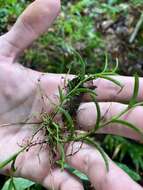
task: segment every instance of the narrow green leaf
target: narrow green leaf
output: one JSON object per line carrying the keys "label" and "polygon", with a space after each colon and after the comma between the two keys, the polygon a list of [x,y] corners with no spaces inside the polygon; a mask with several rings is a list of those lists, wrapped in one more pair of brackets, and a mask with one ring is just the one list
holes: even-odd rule
{"label": "narrow green leaf", "polygon": [[141,180],[141,176],[136,172],[131,169],[126,165],[121,163],[116,162],[116,164],[128,174],[132,179],[136,181],[140,181]]}
{"label": "narrow green leaf", "polygon": [[88,177],[84,174],[77,170],[71,167],[70,165],[66,164],[65,164],[64,168],[70,172],[71,173],[75,175],[83,181],[89,181]]}
{"label": "narrow green leaf", "polygon": [[11,168],[11,170],[14,172],[16,172],[15,164],[16,158],[12,161]]}
{"label": "narrow green leaf", "polygon": [[117,71],[119,66],[119,60],[120,59],[116,58],[116,63],[115,67],[112,71],[113,74],[116,74]]}
{"label": "narrow green leaf", "polygon": [[132,107],[137,101],[138,94],[139,90],[139,79],[138,75],[135,75],[134,80],[135,78],[134,83],[134,90],[133,95],[129,103],[129,106]]}
{"label": "narrow green leaf", "polygon": [[104,68],[102,72],[103,73],[105,73],[107,71],[108,67],[108,54],[106,52],[105,57],[105,63]]}
{"label": "narrow green leaf", "polygon": [[92,90],[88,88],[78,88],[75,92],[75,93],[79,92],[77,93],[86,93],[90,95],[93,100],[93,101],[95,104],[97,112],[96,127],[95,125],[94,131],[96,131],[99,127],[101,116],[100,107],[97,101],[96,100],[96,96],[97,96],[95,92],[95,91]]}
{"label": "narrow green leaf", "polygon": [[90,95],[93,100],[93,102],[94,102],[96,107],[97,113],[96,125],[94,129],[96,131],[99,127],[101,116],[100,107],[97,101],[96,100],[96,96],[97,96],[95,92],[95,91],[92,90],[88,88],[79,88],[74,92],[77,93],[86,93]]}
{"label": "narrow green leaf", "polygon": [[79,60],[81,67],[79,73],[79,77],[80,75],[81,80],[83,80],[85,76],[85,68],[86,64],[84,60],[83,60],[81,56],[78,52],[74,50],[75,55],[76,55]]}
{"label": "narrow green leaf", "polygon": [[58,108],[61,113],[64,114],[65,117],[68,123],[67,127],[68,127],[71,133],[75,132],[74,131],[74,125],[73,120],[69,113],[67,112],[69,111],[67,111],[63,108],[59,106]]}
{"label": "narrow green leaf", "polygon": [[123,85],[117,80],[109,76],[103,75],[99,75],[99,78],[102,78],[108,80],[112,82],[118,86],[122,88],[123,88]]}
{"label": "narrow green leaf", "polygon": [[73,170],[75,171],[71,172],[83,181],[89,181],[88,177],[84,174],[77,170]]}
{"label": "narrow green leaf", "polygon": [[60,143],[58,146],[59,146],[59,148],[61,159],[58,161],[57,162],[60,166],[62,171],[63,169],[64,171],[65,163],[65,158],[64,145]]}
{"label": "narrow green leaf", "polygon": [[96,92],[88,88],[79,88],[77,89],[76,90],[73,95],[79,94],[83,93],[92,94],[96,96],[98,95],[95,93]]}
{"label": "narrow green leaf", "polygon": [[97,114],[96,125],[95,130],[97,130],[99,128],[101,119],[101,113],[99,103],[96,101],[94,101],[96,108]]}
{"label": "narrow green leaf", "polygon": [[96,142],[88,137],[84,138],[86,139],[83,139],[84,142],[93,146],[99,151],[102,156],[104,160],[107,171],[109,171],[108,157],[107,156],[101,146]]}
{"label": "narrow green leaf", "polygon": [[64,95],[62,89],[61,90],[60,86],[58,86],[59,95],[60,99],[60,102],[63,102],[64,98]]}
{"label": "narrow green leaf", "polygon": [[113,123],[117,123],[128,127],[129,128],[133,129],[135,132],[139,133],[142,137],[143,139],[143,132],[138,128],[131,123],[130,123],[127,121],[119,119],[115,119],[111,122]]}
{"label": "narrow green leaf", "polygon": [[23,149],[13,155],[7,159],[5,160],[1,163],[0,164],[0,169],[2,169],[3,168],[11,162],[15,160],[16,160],[17,156],[26,149],[24,147]]}
{"label": "narrow green leaf", "polygon": [[59,129],[60,125],[59,127],[54,121],[53,124],[53,125],[56,129],[56,137],[57,145],[58,145],[60,141],[59,133]]}
{"label": "narrow green leaf", "polygon": [[143,102],[139,102],[135,104],[131,107],[143,106]]}
{"label": "narrow green leaf", "polygon": [[[117,76],[119,74],[115,73],[111,72],[113,71],[109,71],[104,73],[99,73],[101,74],[99,75],[104,74],[104,76],[112,76],[116,75]],[[97,75],[98,75],[98,74],[97,73]],[[97,77],[96,76],[96,78],[97,78]]]}
{"label": "narrow green leaf", "polygon": [[96,96],[94,94],[90,94],[91,98],[92,98],[94,103],[95,103],[97,113],[96,124],[94,130],[94,132],[99,128],[101,119],[101,113],[99,104],[96,100]]}

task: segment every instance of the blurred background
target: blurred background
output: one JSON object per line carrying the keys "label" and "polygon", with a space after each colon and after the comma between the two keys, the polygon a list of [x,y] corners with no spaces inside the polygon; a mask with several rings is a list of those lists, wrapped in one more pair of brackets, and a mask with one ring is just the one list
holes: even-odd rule
{"label": "blurred background", "polygon": [[[41,36],[28,50],[25,50],[24,55],[21,56],[20,61],[22,64],[33,69],[45,72],[66,73],[72,64],[71,74],[72,73],[76,74],[80,65],[77,58],[73,53],[73,49],[79,52],[87,64],[86,72],[91,73],[100,72],[104,66],[106,54],[108,57],[109,69],[111,69],[115,66],[117,57],[119,61],[118,73],[122,75],[132,75],[136,73],[143,77],[143,0],[66,0],[62,0],[62,11],[59,17],[54,24],[45,35]],[[143,185],[143,147],[141,142],[136,142],[120,137],[108,135],[101,135],[97,139],[109,156],[135,180],[139,183]],[[19,0],[0,0],[0,35],[1,35],[8,31],[26,6],[33,1]],[[17,190],[44,190],[41,186],[30,181],[22,179],[14,179],[15,186]],[[5,190],[15,190],[13,187],[10,189],[10,179],[7,177],[0,176],[0,189]],[[69,167],[69,169],[74,173],[80,177],[85,185],[85,189],[89,190],[93,189],[85,176]]]}

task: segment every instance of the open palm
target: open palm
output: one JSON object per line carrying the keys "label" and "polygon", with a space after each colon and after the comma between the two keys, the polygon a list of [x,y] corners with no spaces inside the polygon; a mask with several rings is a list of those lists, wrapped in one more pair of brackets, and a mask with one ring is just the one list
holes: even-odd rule
{"label": "open palm", "polygon": [[[16,172],[12,173],[11,164],[9,164],[0,171],[3,174],[19,176],[38,182],[47,188],[62,189],[60,190],[73,189],[82,190],[83,188],[80,180],[68,173],[66,170],[62,171],[56,166],[51,166],[51,162],[48,144],[43,144],[44,138],[44,134],[40,129],[32,140],[32,135],[36,132],[40,125],[42,113],[50,113],[58,102],[58,87],[64,85],[64,79],[65,75],[51,74],[42,73],[23,67],[16,62],[17,58],[21,52],[44,32],[48,29],[58,14],[60,9],[60,1],[58,0],[52,1],[37,0],[30,5],[17,21],[11,31],[0,37],[0,106],[0,162],[2,162],[18,152],[24,146],[28,145],[31,147],[20,154],[16,160],[15,166],[16,168]],[[106,169],[102,158],[98,151],[84,144],[80,151],[75,155],[67,160],[69,164],[87,174],[97,190],[114,189],[118,186],[118,190],[122,189],[123,185],[118,182],[112,185],[110,184],[110,180],[104,180],[109,177],[106,173]],[[111,100],[116,97],[116,101],[122,101],[123,97],[125,101],[129,99],[132,92],[131,87],[129,88],[129,85],[133,87],[133,81],[130,83],[128,78],[124,77],[120,79],[126,84],[126,88],[119,94],[115,96],[119,89],[109,82],[103,80],[101,81],[95,81],[96,88],[100,83],[101,87],[97,90],[99,94],[102,94],[99,99],[103,101]],[[77,117],[78,125],[85,129],[93,127],[96,121],[96,110],[94,104],[91,103],[81,104]],[[125,178],[126,189],[132,187],[138,190],[143,189],[136,184],[121,170],[109,159],[109,165],[110,169],[109,176],[124,176]],[[131,131],[127,135],[124,129],[120,130],[121,126],[117,126],[116,132],[112,125],[104,131],[98,131],[104,133],[113,133],[118,134],[139,140],[139,137]],[[110,106],[110,113],[106,116],[110,117],[123,109],[125,105],[117,103]],[[109,103],[100,103],[101,111],[104,116],[109,107]],[[79,148],[79,143],[75,143],[74,146],[75,150]],[[129,119],[135,117],[136,113],[130,113],[132,114]],[[59,115],[56,119],[58,122],[62,122]],[[100,172],[95,172],[95,167],[100,168]],[[106,94],[102,92],[102,88],[107,89]],[[143,123],[139,122],[138,125],[139,128]],[[70,145],[66,152],[70,151],[71,147]],[[101,179],[106,182],[101,185]],[[127,87],[130,91],[126,94]],[[69,75],[69,79],[73,78],[73,76]],[[139,100],[143,99],[143,97],[139,96]],[[117,109],[117,104],[119,109]]]}

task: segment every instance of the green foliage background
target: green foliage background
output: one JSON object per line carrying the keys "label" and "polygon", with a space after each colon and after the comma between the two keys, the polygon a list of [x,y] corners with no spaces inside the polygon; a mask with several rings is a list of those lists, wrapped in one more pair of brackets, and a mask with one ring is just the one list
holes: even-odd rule
{"label": "green foliage background", "polygon": [[[87,63],[87,73],[94,73],[102,70],[103,65],[105,61],[105,54],[108,53],[110,69],[114,66],[116,57],[119,59],[119,74],[129,75],[137,72],[141,77],[143,73],[143,27],[142,25],[133,43],[128,42],[131,36],[141,15],[143,8],[143,4],[142,0],[130,0],[126,1],[122,0],[71,0],[70,1],[64,0],[62,2],[62,11],[58,19],[49,31],[35,42],[28,50],[26,50],[20,61],[24,65],[40,71],[59,73],[66,73],[72,63],[72,73],[75,74],[80,66],[77,59],[73,54],[73,49],[78,51]],[[106,151],[117,163],[123,169],[135,180],[139,182],[142,182],[143,162],[143,147],[141,144],[119,137],[107,135],[108,136],[100,136],[98,140]],[[17,17],[27,5],[31,1],[21,0],[0,0],[0,33],[1,35],[11,28]],[[14,179],[17,189],[25,189],[38,190],[43,189],[42,187],[29,181],[22,179]],[[0,181],[2,190],[8,190],[11,180],[6,181],[7,178],[0,177]],[[83,181],[85,185],[85,188],[89,189],[88,185],[88,179],[77,171],[73,170],[70,168],[72,172],[76,173]],[[2,187],[5,182],[4,188]]]}

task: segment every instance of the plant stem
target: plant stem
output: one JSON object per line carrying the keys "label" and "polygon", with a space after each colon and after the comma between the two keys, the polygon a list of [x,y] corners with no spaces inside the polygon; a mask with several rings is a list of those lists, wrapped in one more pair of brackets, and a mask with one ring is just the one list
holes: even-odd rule
{"label": "plant stem", "polygon": [[143,24],[143,14],[142,12],[139,20],[137,23],[133,33],[132,34],[129,40],[129,43],[133,43],[140,29],[142,24]]}

